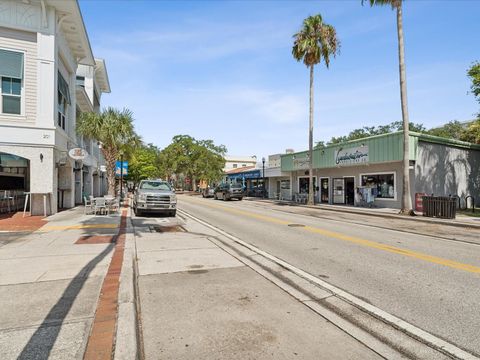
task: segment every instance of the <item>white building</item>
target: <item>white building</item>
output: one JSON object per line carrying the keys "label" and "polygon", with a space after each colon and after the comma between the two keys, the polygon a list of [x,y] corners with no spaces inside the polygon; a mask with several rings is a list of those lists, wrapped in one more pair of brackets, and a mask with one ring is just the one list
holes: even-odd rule
{"label": "white building", "polygon": [[224,172],[228,172],[229,170],[247,167],[256,166],[257,166],[257,157],[255,156],[231,156],[227,155],[226,157],[225,155],[225,163]]}
{"label": "white building", "polygon": [[[94,59],[77,0],[34,0],[24,1],[0,0],[0,190],[21,190],[33,193],[32,214],[43,214],[45,199],[47,214],[56,213],[59,207],[69,208],[82,201],[82,194],[101,195],[106,182],[100,169],[103,160],[96,140],[77,138],[75,129],[77,116],[82,111],[99,111],[101,94],[110,90],[104,61]],[[75,161],[68,156],[69,149],[84,147],[89,155],[83,162]]]}

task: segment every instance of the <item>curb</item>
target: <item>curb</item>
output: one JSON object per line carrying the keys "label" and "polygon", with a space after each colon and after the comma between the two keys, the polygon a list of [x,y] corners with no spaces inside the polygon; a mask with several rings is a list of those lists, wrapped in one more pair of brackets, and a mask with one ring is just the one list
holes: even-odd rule
{"label": "curb", "polygon": [[[464,228],[471,228],[480,229],[480,224],[460,222],[448,222],[436,219],[437,218],[430,218],[426,219],[421,216],[417,216],[413,217],[384,213],[366,212],[349,209],[344,208],[344,207],[336,209],[334,208],[308,205],[298,204],[295,203],[294,206],[306,208],[314,210],[323,210],[327,211],[347,213],[359,215],[371,216],[412,221],[414,221],[431,224],[443,225]],[[267,199],[257,200],[252,200],[249,201],[262,202],[267,202],[277,204],[287,204],[291,205],[292,203],[288,201],[279,201]]]}
{"label": "curb", "polygon": [[135,253],[134,234],[131,232],[133,228],[131,217],[130,207],[127,214],[127,229],[123,263],[120,278],[120,285],[118,299],[118,311],[116,335],[114,351],[114,360],[126,360],[139,359],[138,333],[135,288],[135,280],[134,269]]}

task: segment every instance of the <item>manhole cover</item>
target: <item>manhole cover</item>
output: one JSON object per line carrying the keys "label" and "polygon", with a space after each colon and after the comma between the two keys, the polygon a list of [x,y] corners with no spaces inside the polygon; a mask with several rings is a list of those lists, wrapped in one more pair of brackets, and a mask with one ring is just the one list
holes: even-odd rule
{"label": "manhole cover", "polygon": [[153,232],[165,233],[168,232],[186,232],[186,231],[183,227],[178,225],[174,226],[160,226],[154,225],[156,226],[149,226],[150,231]]}
{"label": "manhole cover", "polygon": [[301,224],[288,224],[289,227],[305,227],[305,225]]}

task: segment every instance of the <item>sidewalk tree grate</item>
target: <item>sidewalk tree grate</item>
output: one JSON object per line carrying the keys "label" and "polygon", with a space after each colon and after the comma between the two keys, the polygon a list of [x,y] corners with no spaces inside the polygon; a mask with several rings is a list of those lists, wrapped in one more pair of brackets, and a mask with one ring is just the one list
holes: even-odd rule
{"label": "sidewalk tree grate", "polygon": [[82,236],[74,243],[77,244],[98,244],[113,243],[117,240],[115,235],[102,236],[92,235],[88,235],[86,236]]}
{"label": "sidewalk tree grate", "polygon": [[293,224],[289,224],[286,226],[293,227],[304,227],[306,226],[302,224],[298,224],[292,223]]}
{"label": "sidewalk tree grate", "polygon": [[153,226],[149,226],[151,232],[167,233],[176,232],[186,232],[186,231],[183,227],[179,225],[171,226],[163,226],[155,225]]}

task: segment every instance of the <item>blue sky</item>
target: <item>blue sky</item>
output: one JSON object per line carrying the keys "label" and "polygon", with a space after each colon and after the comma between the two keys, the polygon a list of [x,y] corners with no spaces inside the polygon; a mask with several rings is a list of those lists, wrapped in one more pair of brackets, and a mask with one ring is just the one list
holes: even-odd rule
{"label": "blue sky", "polygon": [[[389,7],[379,8],[362,7],[359,0],[313,1],[113,1],[79,0],[95,56],[106,59],[112,91],[102,98],[103,106],[127,107],[134,112],[137,130],[146,142],[151,142],[162,148],[177,134],[188,134],[199,139],[213,139],[216,143],[226,145],[230,154],[266,156],[292,148],[302,151],[308,147],[308,70],[302,63],[298,63],[291,57],[292,37],[306,17],[320,12],[326,22],[335,26],[342,45],[340,55],[332,61],[329,70],[322,63],[315,69],[315,140],[327,140],[359,127],[385,124],[401,119],[398,79],[398,63],[395,13]],[[480,34],[478,30],[479,1],[411,0],[405,2],[404,9],[408,94],[410,120],[431,127],[456,119],[461,121],[472,119],[480,106],[468,92],[470,86],[465,70],[473,61],[480,60]]]}

